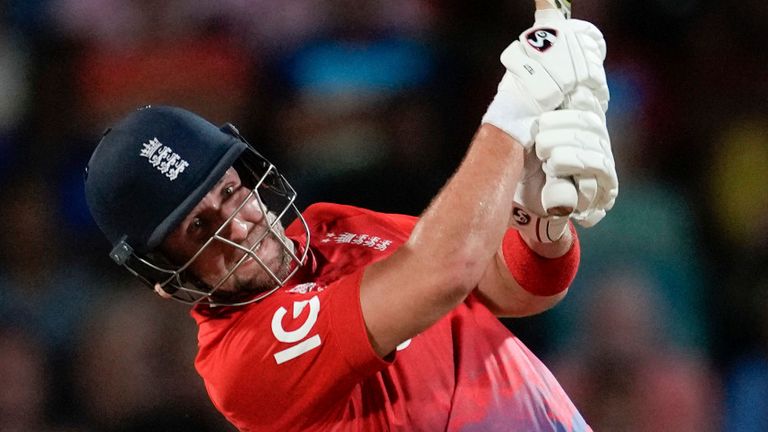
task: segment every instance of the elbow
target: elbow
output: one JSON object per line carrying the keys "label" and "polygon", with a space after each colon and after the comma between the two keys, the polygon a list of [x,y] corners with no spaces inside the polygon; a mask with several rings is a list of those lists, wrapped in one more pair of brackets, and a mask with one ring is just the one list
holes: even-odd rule
{"label": "elbow", "polygon": [[478,285],[488,264],[487,260],[484,261],[475,254],[467,250],[462,250],[450,255],[449,259],[444,260],[443,264],[435,272],[441,280],[440,284],[446,287],[453,295],[460,296],[462,300],[468,296]]}

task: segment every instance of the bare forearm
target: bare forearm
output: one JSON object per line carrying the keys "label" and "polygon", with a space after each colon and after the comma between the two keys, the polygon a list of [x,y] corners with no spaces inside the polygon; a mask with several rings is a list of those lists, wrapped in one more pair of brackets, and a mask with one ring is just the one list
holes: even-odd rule
{"label": "bare forearm", "polygon": [[502,240],[512,203],[513,191],[522,169],[522,147],[505,133],[493,126],[483,124],[478,131],[460,167],[423,214],[407,242],[389,257],[366,268],[361,285],[361,305],[373,347],[380,355],[386,355],[405,339],[412,337],[434,323],[461,302],[479,282]]}
{"label": "bare forearm", "polygon": [[521,145],[493,125],[482,125],[475,136],[465,159],[454,175],[423,214],[408,243],[409,247],[425,250],[433,263],[438,266],[458,260],[464,269],[468,283],[474,285],[491,259],[505,231],[516,184],[521,174],[523,154]]}

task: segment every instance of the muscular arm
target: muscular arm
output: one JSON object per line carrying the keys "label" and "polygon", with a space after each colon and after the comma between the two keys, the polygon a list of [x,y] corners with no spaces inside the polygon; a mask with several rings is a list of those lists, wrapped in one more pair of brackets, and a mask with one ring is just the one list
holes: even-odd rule
{"label": "muscular arm", "polygon": [[495,126],[483,124],[478,130],[464,160],[454,175],[421,216],[408,241],[391,256],[367,268],[361,284],[361,306],[371,342],[377,353],[383,356],[393,351],[398,344],[424,330],[462,302],[477,285],[495,259],[495,254],[506,229],[516,185],[522,172],[523,150],[520,144]]}

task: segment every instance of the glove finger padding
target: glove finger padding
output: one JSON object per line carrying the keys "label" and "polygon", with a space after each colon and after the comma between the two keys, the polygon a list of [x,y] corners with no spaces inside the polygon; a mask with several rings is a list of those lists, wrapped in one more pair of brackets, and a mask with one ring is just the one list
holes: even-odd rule
{"label": "glove finger padding", "polygon": [[[578,200],[574,214],[583,215],[596,211],[610,209],[618,193],[618,181],[607,129],[600,115],[601,111],[560,110],[541,115],[537,124],[538,133],[535,137],[535,148],[537,156],[542,162],[542,169],[548,177],[574,179]],[[576,94],[576,102],[596,108],[594,99]]]}
{"label": "glove finger padding", "polygon": [[[563,109],[558,111],[543,113],[539,118],[537,124],[536,151],[540,159],[547,157],[547,153],[554,146],[559,146],[563,144],[559,141],[569,134],[573,135],[577,132],[589,132],[596,135],[600,139],[607,141],[609,140],[607,129],[601,117],[594,112],[577,109]],[[548,134],[547,137],[559,137],[555,142],[542,142],[542,134]],[[599,143],[605,150],[611,147],[605,143]],[[553,135],[554,131],[560,133],[560,135]]]}
{"label": "glove finger padding", "polygon": [[[607,83],[607,79],[603,65],[606,55],[607,50],[605,41],[602,34],[599,29],[590,23],[582,20],[571,20],[570,24],[584,53],[588,70],[588,79],[576,88],[575,92],[588,89],[587,93],[591,97],[595,97],[603,112],[607,111],[610,94]],[[590,109],[572,104],[566,100],[565,108],[572,109]]]}
{"label": "glove finger padding", "polygon": [[608,90],[606,86],[605,91],[606,91],[605,98],[605,107],[593,91],[583,86],[578,86],[575,91],[567,95],[566,95],[563,108],[570,110],[577,110],[593,112],[598,116],[601,124],[606,125],[606,120],[605,113],[607,109],[608,97],[607,92]]}
{"label": "glove finger padding", "polygon": [[594,25],[585,21],[576,20],[572,20],[571,25],[579,45],[583,52],[585,60],[585,66],[588,72],[580,84],[587,87],[594,92],[604,109],[606,111],[609,97],[606,74],[603,65],[606,56],[607,50],[606,44],[602,34]]}
{"label": "glove finger padding", "polygon": [[619,187],[614,166],[609,166],[604,154],[571,147],[562,147],[554,150],[551,157],[543,162],[542,169],[548,176],[557,177],[591,177],[596,180],[597,192],[593,207],[604,208],[615,197],[613,191]]}
{"label": "glove finger padding", "polygon": [[598,198],[598,186],[596,178],[592,177],[584,177],[578,176],[573,179],[578,193],[578,201],[575,210],[576,214],[593,210]]}
{"label": "glove finger padding", "polygon": [[[554,177],[546,174],[546,180],[544,186],[541,191],[541,197],[542,205],[545,210],[545,214],[552,214],[550,210],[557,209],[572,209],[571,214],[576,215],[594,211],[595,207],[601,203],[601,198],[603,202],[608,198],[602,198],[607,195],[605,192],[601,193],[598,186],[597,179],[593,177],[574,176],[568,177]],[[562,214],[556,214],[559,216],[565,216]]]}
{"label": "glove finger padding", "polygon": [[584,40],[589,39],[594,43],[597,48],[598,59],[603,62],[607,53],[607,46],[603,34],[596,26],[589,22],[577,19],[571,19],[569,22],[573,30],[577,35]]}
{"label": "glove finger padding", "polygon": [[576,214],[571,217],[580,225],[586,228],[589,228],[595,225],[599,222],[604,218],[606,214],[606,210],[598,209],[591,212],[583,214]]}
{"label": "glove finger padding", "polygon": [[554,112],[546,113],[540,116],[536,125],[536,153],[540,160],[546,160],[552,157],[553,149],[571,148],[587,152],[591,151],[603,154],[609,164],[613,167],[613,158],[607,129],[600,116],[593,112],[576,110],[561,110]]}
{"label": "glove finger padding", "polygon": [[596,177],[601,187],[607,190],[618,187],[614,166],[610,165],[603,152],[595,151],[574,147],[560,147],[552,150],[550,157],[543,162],[543,169],[546,174],[555,177],[588,176]]}

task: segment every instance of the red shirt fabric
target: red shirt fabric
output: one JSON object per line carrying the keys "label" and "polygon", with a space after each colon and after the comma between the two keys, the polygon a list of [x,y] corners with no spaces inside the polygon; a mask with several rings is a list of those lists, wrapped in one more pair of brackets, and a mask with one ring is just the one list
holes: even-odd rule
{"label": "red shirt fabric", "polygon": [[[378,213],[354,207],[317,203],[303,212],[311,232],[311,260],[281,289],[259,302],[242,307],[223,308],[195,307],[191,312],[199,326],[199,352],[194,363],[216,408],[241,431],[591,431],[549,370],[473,295],[427,330],[400,345],[393,355],[383,360],[375,353],[368,339],[360,305],[360,284],[364,267],[386,257],[406,240],[418,219],[408,216]],[[303,231],[295,222],[285,232],[300,244],[304,244]]]}

